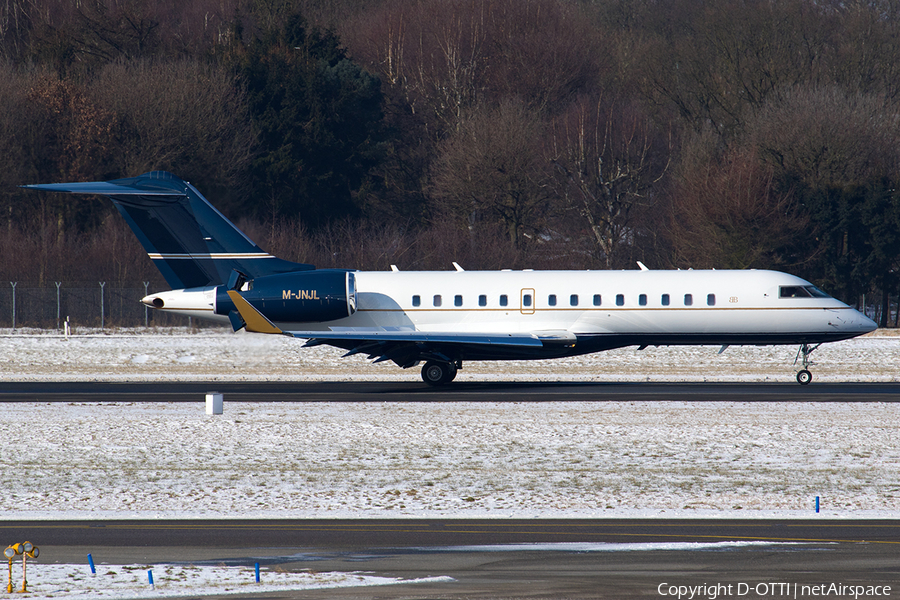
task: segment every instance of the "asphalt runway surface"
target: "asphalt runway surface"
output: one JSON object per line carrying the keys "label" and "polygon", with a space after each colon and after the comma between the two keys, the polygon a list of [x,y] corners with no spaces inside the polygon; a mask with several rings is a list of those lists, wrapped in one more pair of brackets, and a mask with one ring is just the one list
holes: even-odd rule
{"label": "asphalt runway surface", "polygon": [[[41,561],[80,563],[90,551],[97,561],[111,564],[172,563],[251,565],[256,561],[271,569],[363,572],[402,578],[450,576],[451,582],[229,596],[221,598],[314,599],[432,598],[436,599],[575,598],[677,598],[680,586],[708,586],[693,598],[826,598],[820,585],[879,586],[856,598],[900,597],[900,520],[737,520],[723,519],[577,520],[461,519],[349,520],[31,521],[13,521],[0,517],[0,541],[30,540],[42,547]],[[611,401],[897,402],[900,397],[900,384],[795,384],[527,383],[459,383],[436,389],[417,383],[179,383],[5,383],[0,390],[0,402],[202,402],[207,391],[222,391],[226,401],[295,402]],[[713,548],[693,549],[670,544],[688,542],[717,543]],[[601,551],[603,543],[628,545]],[[726,544],[755,541],[751,546]]]}
{"label": "asphalt runway surface", "polygon": [[505,402],[578,401],[647,401],[832,402],[900,402],[900,383],[812,383],[804,387],[796,383],[556,383],[459,382],[436,388],[417,382],[129,382],[118,383],[97,382],[8,382],[0,385],[0,402],[23,401],[52,402],[193,402],[202,401],[209,390],[223,393],[225,401],[252,402],[363,402],[378,401],[438,402],[481,401]]}
{"label": "asphalt runway surface", "polygon": [[[676,596],[677,586],[722,586],[716,596],[726,598],[818,597],[822,595],[782,592],[820,585],[891,586],[888,597],[900,595],[900,521],[770,520],[469,520],[400,520],[310,520],[5,522],[0,524],[2,539],[30,540],[42,547],[41,561],[85,563],[89,551],[97,563],[118,564],[188,563],[252,567],[255,561],[268,569],[361,572],[404,578],[450,576],[452,581],[347,589],[251,594],[239,597],[282,599],[305,598],[442,598],[642,598]],[[761,544],[691,549],[671,545],[678,542],[731,542],[757,541]],[[602,551],[602,543],[616,544],[636,542],[662,544],[656,549]]]}

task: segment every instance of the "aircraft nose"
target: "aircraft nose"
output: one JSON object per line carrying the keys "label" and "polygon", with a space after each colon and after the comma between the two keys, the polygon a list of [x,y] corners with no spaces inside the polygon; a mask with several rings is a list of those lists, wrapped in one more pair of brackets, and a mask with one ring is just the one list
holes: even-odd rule
{"label": "aircraft nose", "polygon": [[858,323],[861,330],[865,333],[869,333],[876,330],[878,326],[874,321],[861,313],[857,313],[859,314]]}
{"label": "aircraft nose", "polygon": [[847,320],[841,328],[847,331],[855,333],[857,335],[862,335],[876,330],[878,326],[874,321],[858,311],[855,310],[851,311],[852,317]]}

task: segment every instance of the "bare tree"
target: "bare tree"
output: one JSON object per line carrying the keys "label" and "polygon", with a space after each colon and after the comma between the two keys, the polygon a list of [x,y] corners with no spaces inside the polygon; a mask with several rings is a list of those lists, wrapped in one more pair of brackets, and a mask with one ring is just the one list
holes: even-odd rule
{"label": "bare tree", "polygon": [[520,247],[526,238],[537,234],[550,207],[546,164],[542,159],[537,143],[541,136],[543,125],[535,113],[520,102],[511,101],[494,108],[483,106],[472,111],[461,123],[458,131],[443,143],[435,164],[432,192],[443,204],[448,214],[460,224],[474,231],[486,226],[501,225],[513,247]]}
{"label": "bare tree", "polygon": [[708,125],[727,138],[740,128],[746,107],[761,106],[774,90],[799,83],[819,81],[827,69],[832,43],[831,34],[840,24],[816,3],[797,1],[749,0],[728,0],[710,3],[677,0],[673,2],[648,2],[642,17],[643,24],[652,31],[640,57],[639,69],[644,93],[658,103],[673,106],[687,125],[697,131]]}
{"label": "bare tree", "polygon": [[764,165],[752,151],[731,150],[719,159],[706,164],[704,169],[695,168],[682,174],[673,189],[668,232],[675,266],[701,268],[771,268],[795,263],[795,259],[786,252],[797,239],[806,236],[809,219],[791,193],[778,191],[773,184],[773,169]]}
{"label": "bare tree", "polygon": [[212,191],[239,186],[251,156],[254,139],[244,96],[236,82],[223,69],[188,60],[155,64],[144,61],[108,65],[91,84],[93,95],[119,122],[120,137],[115,169],[122,174],[134,175],[151,170],[171,170],[202,184]]}
{"label": "bare tree", "polygon": [[573,4],[555,0],[426,0],[421,2],[387,3],[361,15],[346,27],[344,36],[353,54],[368,65],[390,85],[402,87],[411,110],[433,114],[437,124],[434,133],[440,137],[444,131],[455,129],[466,109],[483,101],[495,103],[515,97],[542,112],[557,112],[579,93],[598,85],[603,74],[613,70],[611,50],[588,20],[584,11]]}
{"label": "bare tree", "polygon": [[671,141],[658,130],[636,105],[626,102],[611,102],[584,98],[572,105],[569,111],[554,122],[548,144],[549,159],[557,170],[556,184],[559,195],[565,199],[567,205],[590,229],[597,257],[607,269],[620,265],[616,258],[620,246],[629,244],[634,237],[635,208],[652,204],[656,187],[667,171]]}
{"label": "bare tree", "polygon": [[782,91],[748,117],[744,142],[757,149],[760,156],[780,172],[797,178],[814,189],[829,186],[864,185],[878,177],[900,177],[900,111],[883,96],[848,91],[838,86],[821,87],[795,86]]}

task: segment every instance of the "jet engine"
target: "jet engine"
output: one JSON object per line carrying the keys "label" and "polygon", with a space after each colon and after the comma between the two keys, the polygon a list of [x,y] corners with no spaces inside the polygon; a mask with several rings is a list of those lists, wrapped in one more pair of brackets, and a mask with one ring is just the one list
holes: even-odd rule
{"label": "jet engine", "polygon": [[[355,278],[353,271],[337,270],[313,270],[259,277],[241,284],[237,290],[243,298],[271,321],[284,323],[321,322],[336,320],[352,315],[357,308]],[[237,309],[227,294],[228,286],[217,286],[216,290],[215,315],[227,315]]]}

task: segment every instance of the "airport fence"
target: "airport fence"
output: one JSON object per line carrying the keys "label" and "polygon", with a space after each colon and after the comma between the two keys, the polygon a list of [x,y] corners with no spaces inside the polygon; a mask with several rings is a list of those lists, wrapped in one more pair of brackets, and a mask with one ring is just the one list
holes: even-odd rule
{"label": "airport fence", "polygon": [[68,318],[70,326],[110,328],[117,327],[165,326],[185,326],[190,324],[187,317],[162,313],[150,309],[139,301],[150,292],[147,284],[141,287],[113,287],[100,282],[92,286],[81,284],[70,286],[58,281],[51,286],[37,286],[8,281],[5,286],[0,286],[0,328],[19,328],[30,327],[47,329],[62,328]]}

